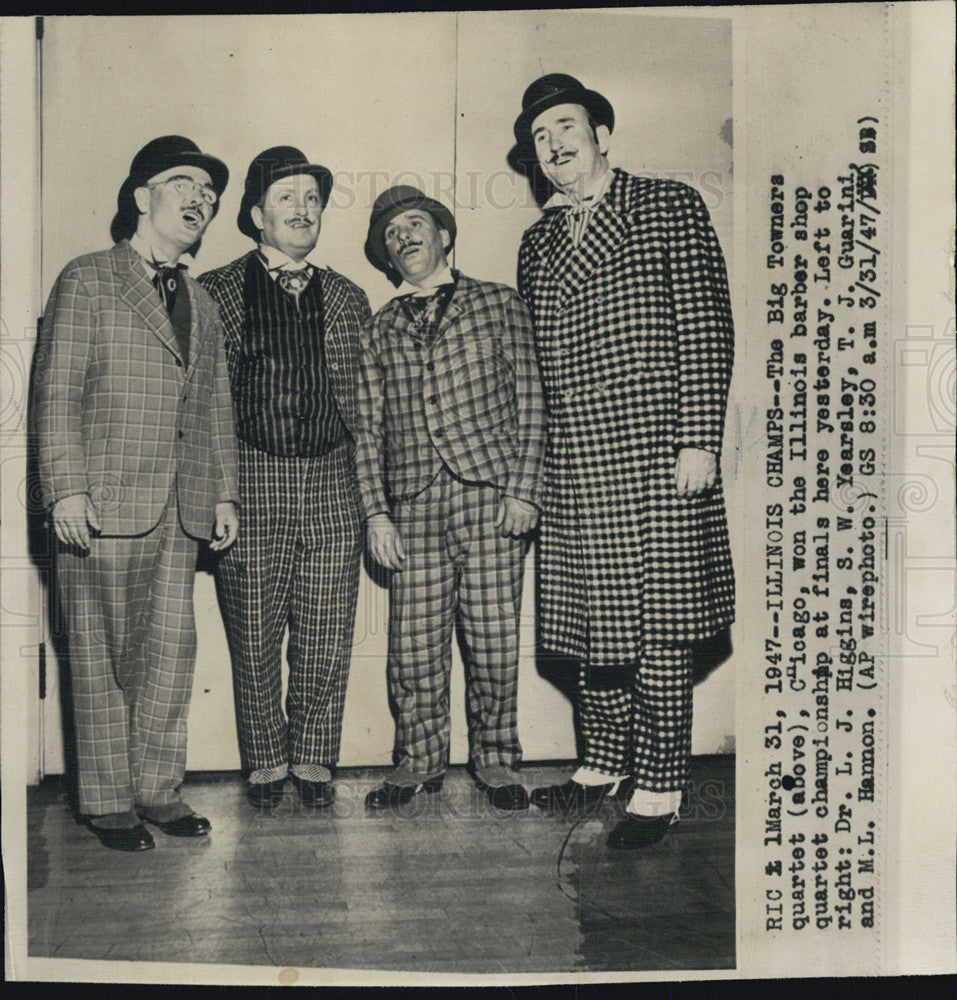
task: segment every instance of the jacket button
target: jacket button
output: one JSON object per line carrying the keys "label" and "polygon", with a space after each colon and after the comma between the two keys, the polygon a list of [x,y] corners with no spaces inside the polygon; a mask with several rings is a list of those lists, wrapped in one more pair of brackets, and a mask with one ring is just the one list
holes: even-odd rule
{"label": "jacket button", "polygon": [[434,362],[429,361],[426,365],[427,370],[431,372],[435,371],[435,366]]}
{"label": "jacket button", "polygon": [[434,395],[430,395],[427,400],[429,404],[433,405],[437,403],[437,397]]}
{"label": "jacket button", "polygon": [[179,358],[175,358],[175,362],[177,366],[178,367],[182,367],[182,360]]}
{"label": "jacket button", "polygon": [[440,438],[444,436],[444,431],[440,428],[435,430],[434,435],[436,438]]}
{"label": "jacket button", "polygon": [[178,431],[178,438],[181,439],[185,436],[184,435],[183,431]]}

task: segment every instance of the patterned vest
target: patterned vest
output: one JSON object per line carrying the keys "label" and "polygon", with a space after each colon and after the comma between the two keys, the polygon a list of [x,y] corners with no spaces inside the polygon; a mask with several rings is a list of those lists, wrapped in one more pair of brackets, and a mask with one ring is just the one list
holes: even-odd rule
{"label": "patterned vest", "polygon": [[255,255],[247,261],[244,291],[244,321],[241,350],[232,384],[238,438],[268,453],[284,456],[313,457],[327,453],[345,441],[349,435],[339,413],[327,373],[324,350],[324,320],[320,271],[315,270],[307,287],[300,294],[298,303],[272,279]]}

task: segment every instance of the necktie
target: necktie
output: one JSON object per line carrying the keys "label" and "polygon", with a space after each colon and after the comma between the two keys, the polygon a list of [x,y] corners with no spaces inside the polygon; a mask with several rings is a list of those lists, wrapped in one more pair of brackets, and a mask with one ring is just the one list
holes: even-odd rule
{"label": "necktie", "polygon": [[597,203],[593,202],[587,204],[583,203],[573,206],[569,206],[566,210],[566,219],[573,244],[577,247],[580,243]]}
{"label": "necktie", "polygon": [[282,269],[278,270],[277,276],[277,280],[281,287],[288,293],[298,302],[299,296],[308,284],[311,276],[311,268],[306,267],[296,270]]}
{"label": "necktie", "polygon": [[175,303],[180,281],[180,272],[184,265],[172,267],[158,263],[154,263],[155,273],[153,277],[153,283],[159,292],[167,311],[171,316]]}

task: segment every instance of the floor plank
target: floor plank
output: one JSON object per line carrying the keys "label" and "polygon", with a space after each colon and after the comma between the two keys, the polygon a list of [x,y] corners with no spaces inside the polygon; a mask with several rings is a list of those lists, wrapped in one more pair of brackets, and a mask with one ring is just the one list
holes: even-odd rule
{"label": "floor plank", "polygon": [[[262,816],[249,808],[238,776],[191,775],[185,790],[191,805],[214,823],[210,838],[183,841],[156,833],[157,849],[134,856],[105,850],[71,815],[65,792],[55,780],[28,791],[29,954],[75,958],[477,973],[731,968],[734,964],[734,806],[732,757],[706,757],[693,761],[694,787],[684,803],[682,820],[661,844],[639,853],[609,851],[604,840],[621,815],[621,805],[607,802],[594,816],[574,823],[533,809],[511,814],[495,811],[460,767],[451,769],[441,795],[419,796],[397,813],[371,814],[363,808],[363,795],[381,779],[381,769],[345,771],[338,779],[336,808],[321,813],[302,809],[291,788],[277,811]],[[522,775],[529,787],[563,778],[561,769],[528,766]]]}

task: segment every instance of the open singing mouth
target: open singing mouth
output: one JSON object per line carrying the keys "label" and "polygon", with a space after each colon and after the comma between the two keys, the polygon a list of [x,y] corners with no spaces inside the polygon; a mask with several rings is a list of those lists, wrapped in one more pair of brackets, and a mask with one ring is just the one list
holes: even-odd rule
{"label": "open singing mouth", "polygon": [[189,229],[197,229],[203,224],[204,220],[203,214],[200,211],[192,209],[185,209],[182,213],[182,218]]}

